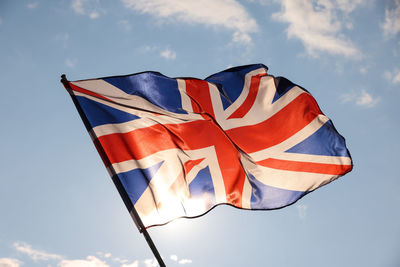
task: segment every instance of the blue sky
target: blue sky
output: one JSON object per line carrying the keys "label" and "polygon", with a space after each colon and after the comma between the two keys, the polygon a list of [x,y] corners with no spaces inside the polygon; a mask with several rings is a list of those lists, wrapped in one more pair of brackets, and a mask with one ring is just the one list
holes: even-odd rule
{"label": "blue sky", "polygon": [[309,90],[317,100],[324,113],[333,120],[339,132],[345,137],[355,165],[352,172],[336,181],[311,193],[290,207],[274,211],[243,211],[228,207],[218,207],[199,219],[181,219],[149,231],[168,266],[400,266],[400,177],[398,169],[400,145],[398,139],[400,128],[398,101],[400,94],[400,0],[360,0],[249,0],[245,1],[225,0],[133,0],[111,1],[92,0],[22,1],[0,0],[0,82],[1,86],[0,191],[0,266],[107,266],[140,267],[156,266],[152,254],[143,237],[139,234],[103,165],[67,93],[59,82],[62,72],[71,80],[126,74],[150,70],[158,71],[168,76],[188,76],[203,78],[232,66],[259,63],[267,64],[270,74],[285,77]]}

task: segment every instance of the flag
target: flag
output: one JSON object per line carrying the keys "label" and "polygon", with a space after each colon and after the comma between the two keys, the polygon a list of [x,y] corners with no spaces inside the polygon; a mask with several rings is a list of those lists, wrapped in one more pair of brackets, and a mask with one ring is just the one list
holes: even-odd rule
{"label": "flag", "polygon": [[241,209],[265,210],[281,208],[294,203],[308,193],[351,171],[352,161],[343,137],[337,132],[330,119],[323,114],[315,100],[308,91],[282,77],[275,77],[267,73],[268,68],[261,63],[231,68],[212,75],[203,80],[194,78],[170,78],[157,72],[145,72],[129,75],[64,82],[105,165],[129,211],[134,208],[146,228],[167,223],[178,217],[196,217],[204,214],[218,204],[227,204]]}

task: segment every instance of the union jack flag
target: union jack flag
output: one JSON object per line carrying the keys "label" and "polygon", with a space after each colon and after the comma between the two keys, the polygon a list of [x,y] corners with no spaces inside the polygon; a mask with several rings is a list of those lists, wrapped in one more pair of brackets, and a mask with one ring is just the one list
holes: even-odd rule
{"label": "union jack flag", "polygon": [[164,224],[178,217],[194,217],[202,215],[218,204],[226,204],[245,209],[275,209],[290,205],[306,194],[352,170],[352,161],[343,137],[337,132],[329,118],[324,115],[309,92],[286,79],[267,74],[267,67],[261,64],[255,64],[228,69],[210,76],[204,80],[192,78],[170,78],[156,72],[145,72],[130,75],[66,82],[66,86],[106,167],[129,210],[135,208],[145,227]]}

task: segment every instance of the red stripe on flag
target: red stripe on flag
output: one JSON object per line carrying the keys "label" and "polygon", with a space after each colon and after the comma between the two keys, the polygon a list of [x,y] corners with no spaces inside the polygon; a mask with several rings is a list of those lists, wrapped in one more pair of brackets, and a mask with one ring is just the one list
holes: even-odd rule
{"label": "red stripe on flag", "polygon": [[191,79],[187,79],[189,80],[185,80],[186,86],[186,92],[190,98],[192,103],[193,111],[196,113],[206,113],[210,115],[211,117],[215,118],[215,117],[212,105],[209,86],[208,82],[201,80]]}
{"label": "red stripe on flag", "polygon": [[159,151],[176,148],[184,150],[191,150],[200,149],[205,147],[214,146],[224,182],[227,200],[231,204],[241,207],[241,196],[244,183],[245,175],[241,166],[239,152],[225,135],[220,128],[211,121],[207,120],[201,120],[180,124],[155,125],[150,127],[139,129],[126,133],[117,133],[98,137],[94,142],[102,147],[108,160],[111,164],[134,159],[138,160]]}
{"label": "red stripe on flag", "polygon": [[201,163],[205,158],[200,158],[202,159],[192,160],[188,161],[184,164],[185,174],[187,174],[191,171],[193,167]]}
{"label": "red stripe on flag", "polygon": [[232,141],[247,153],[255,152],[279,144],[295,134],[307,125],[317,116],[322,113],[319,108],[313,97],[307,93],[303,93],[283,108],[273,116],[267,120],[258,124],[249,126],[245,126],[227,130],[226,133]]}
{"label": "red stripe on flag", "polygon": [[113,102],[112,100],[101,95],[96,93],[82,88],[75,85],[71,83],[69,83],[70,86],[73,91],[76,91],[84,94],[89,95],[106,100],[112,102]]}
{"label": "red stripe on flag", "polygon": [[257,162],[259,165],[271,168],[292,171],[301,172],[316,173],[323,174],[338,175],[342,175],[348,172],[352,169],[352,165],[344,165],[330,164],[318,163],[304,162],[284,160],[270,158]]}
{"label": "red stripe on flag", "polygon": [[242,118],[246,115],[253,105],[256,99],[259,88],[260,81],[262,76],[266,76],[268,74],[264,73],[263,74],[259,74],[251,77],[251,82],[248,94],[245,100],[239,108],[228,117],[228,119],[235,118]]}

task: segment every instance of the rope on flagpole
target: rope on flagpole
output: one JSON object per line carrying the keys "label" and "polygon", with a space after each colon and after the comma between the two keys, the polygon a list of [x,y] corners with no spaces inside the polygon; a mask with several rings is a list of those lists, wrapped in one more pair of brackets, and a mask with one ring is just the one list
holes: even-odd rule
{"label": "rope on flagpole", "polygon": [[[134,206],[130,200],[124,195],[127,195],[123,188],[117,184],[113,178],[114,183],[115,183],[117,188],[127,207],[132,218],[140,233],[142,233],[146,241],[153,253],[160,267],[166,267],[166,266],[154,243],[149,234]],[[65,74],[61,74],[61,82],[70,94],[75,105],[89,133],[91,128],[86,117],[77,101],[73,96],[72,90],[67,79]],[[101,147],[96,146],[100,153],[105,154]],[[126,201],[129,201],[129,206],[128,204]],[[111,171],[115,174],[114,170]],[[125,192],[121,192],[121,190],[124,191]]]}

